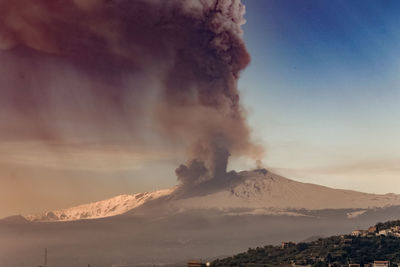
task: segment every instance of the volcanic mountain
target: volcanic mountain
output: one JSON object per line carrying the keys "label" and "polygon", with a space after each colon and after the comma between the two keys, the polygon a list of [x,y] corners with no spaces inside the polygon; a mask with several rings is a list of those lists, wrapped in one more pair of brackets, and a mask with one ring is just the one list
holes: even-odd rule
{"label": "volcanic mountain", "polygon": [[313,236],[326,236],[349,232],[354,229],[364,229],[380,221],[392,220],[400,218],[400,196],[395,194],[377,195],[337,189],[294,181],[260,168],[260,170],[237,172],[229,172],[223,177],[192,186],[182,185],[169,189],[146,193],[119,196],[106,200],[61,210],[45,212],[37,215],[9,217],[0,221],[0,266],[13,266],[17,267],[39,265],[42,261],[42,248],[48,248],[49,256],[49,265],[62,267],[91,265],[102,267],[119,266],[151,266],[159,264],[185,265],[187,259],[210,259],[236,253],[258,245],[273,244],[289,240],[297,242]]}
{"label": "volcanic mountain", "polygon": [[355,211],[347,213],[349,217],[358,216],[369,209],[373,209],[400,205],[400,195],[390,194],[381,195],[364,193],[349,190],[335,189],[318,185],[294,181],[262,169],[258,170],[241,172],[219,190],[210,192],[206,191],[200,194],[186,195],[182,196],[181,188],[177,187],[169,189],[130,195],[122,195],[101,201],[61,210],[49,211],[40,214],[24,216],[29,221],[69,221],[85,219],[95,219],[125,214],[142,214],[146,209],[150,210],[162,206],[171,214],[191,210],[214,210],[225,214],[238,215],[242,214],[287,215],[303,215],[302,210],[347,209],[355,209]]}

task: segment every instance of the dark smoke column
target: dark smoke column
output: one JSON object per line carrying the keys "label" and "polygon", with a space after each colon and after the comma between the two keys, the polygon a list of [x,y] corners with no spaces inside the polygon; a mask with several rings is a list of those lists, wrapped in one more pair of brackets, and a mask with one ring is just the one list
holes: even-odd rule
{"label": "dark smoke column", "polygon": [[[212,178],[217,178],[225,174],[229,155],[251,155],[258,149],[250,142],[249,131],[239,100],[237,85],[239,74],[249,63],[250,58],[243,41],[241,27],[245,10],[239,0],[68,0],[61,1],[48,0],[0,0],[0,49],[18,58],[22,54],[25,62],[34,62],[36,72],[44,58],[51,58],[45,62],[50,65],[45,71],[63,71],[74,68],[79,74],[81,95],[85,95],[92,104],[102,106],[96,110],[106,113],[102,118],[123,118],[128,125],[127,130],[133,129],[132,135],[141,130],[140,123],[144,117],[152,117],[152,122],[163,137],[183,147],[189,155],[188,165],[181,165],[176,172],[180,181],[189,184],[196,184]],[[22,99],[25,111],[22,116],[36,116],[40,118],[53,112],[53,103],[45,98],[31,105],[29,95],[37,95],[37,89],[27,83],[21,85],[21,89],[9,93],[13,99]],[[58,87],[44,79],[39,80],[41,93],[57,98],[60,94]],[[38,120],[46,133],[46,138],[61,139],[60,134],[43,120]],[[108,122],[87,114],[97,129],[105,126]],[[145,84],[139,76],[155,78],[153,84]],[[72,126],[76,123],[68,111],[63,113]],[[136,99],[127,101],[126,95],[134,95]],[[23,66],[13,65],[17,72]]]}
{"label": "dark smoke column", "polygon": [[242,39],[242,32],[240,27],[244,22],[243,15],[246,8],[238,1],[209,1],[202,6],[201,16],[192,15],[185,18],[185,26],[183,37],[176,51],[176,61],[167,78],[166,98],[169,104],[163,112],[165,127],[171,126],[175,131],[175,135],[191,139],[190,133],[194,135],[190,151],[192,159],[187,165],[181,165],[176,171],[178,177],[183,183],[196,184],[208,179],[221,177],[225,175],[228,159],[231,153],[242,153],[251,152],[254,148],[249,140],[249,131],[239,101],[239,96],[237,85],[240,71],[248,65],[250,58]]}

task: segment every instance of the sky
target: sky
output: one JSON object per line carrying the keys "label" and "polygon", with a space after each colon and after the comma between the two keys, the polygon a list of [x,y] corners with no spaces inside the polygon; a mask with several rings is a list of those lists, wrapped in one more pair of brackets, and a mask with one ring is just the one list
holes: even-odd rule
{"label": "sky", "polygon": [[[397,17],[400,5],[397,1],[268,1],[245,0],[247,22],[243,26],[245,43],[252,59],[250,65],[242,72],[239,84],[241,99],[247,114],[253,140],[265,148],[265,154],[260,158],[266,168],[295,180],[320,184],[337,188],[343,188],[375,193],[400,193],[400,143],[398,139],[400,132],[400,96],[399,59],[400,23]],[[56,113],[42,115],[38,125],[52,119],[56,128],[64,134],[66,139],[75,141],[68,143],[45,142],[36,136],[47,135],[40,128],[36,129],[34,138],[13,138],[20,134],[22,128],[30,126],[18,124],[18,115],[4,113],[0,114],[2,139],[0,143],[0,217],[16,214],[24,214],[60,208],[100,200],[120,194],[140,192],[166,188],[177,185],[174,169],[186,159],[179,149],[175,150],[173,145],[167,147],[156,137],[129,135],[131,129],[124,124],[125,116],[118,122],[104,117],[100,105],[93,108],[105,119],[97,123],[105,123],[111,127],[79,128],[79,136],[76,128],[62,121],[70,119],[61,107]],[[231,158],[228,168],[238,170],[254,168],[255,158]],[[65,65],[62,74],[51,75],[55,83],[60,79],[72,80],[73,75]],[[61,105],[73,105],[64,98],[78,95],[73,91],[67,93],[55,102]],[[90,104],[80,95],[82,109]],[[128,142],[133,138],[142,140],[143,147],[136,142]],[[92,138],[92,129],[98,129],[97,138]],[[79,120],[88,121],[92,116],[80,116]],[[125,142],[113,142],[116,135]],[[148,122],[144,120],[142,127],[148,127]],[[3,74],[8,72],[3,68]]]}
{"label": "sky", "polygon": [[253,1],[244,1],[246,9],[245,39],[252,58],[250,66],[244,71],[240,83],[244,102],[249,111],[249,118],[254,134],[266,147],[265,165],[291,178],[340,188],[345,188],[377,193],[400,192],[400,143],[398,139],[400,132],[400,116],[399,42],[400,34],[397,16],[400,4],[394,1]]}

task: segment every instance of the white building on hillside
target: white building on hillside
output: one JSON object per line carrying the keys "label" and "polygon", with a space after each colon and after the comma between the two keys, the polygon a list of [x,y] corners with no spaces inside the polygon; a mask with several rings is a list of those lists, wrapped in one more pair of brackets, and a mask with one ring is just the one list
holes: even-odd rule
{"label": "white building on hillside", "polygon": [[379,230],[378,235],[382,235],[387,236],[391,234],[391,231],[388,229],[381,229],[383,230]]}
{"label": "white building on hillside", "polygon": [[390,262],[388,261],[374,261],[373,266],[374,267],[388,267],[390,266]]}

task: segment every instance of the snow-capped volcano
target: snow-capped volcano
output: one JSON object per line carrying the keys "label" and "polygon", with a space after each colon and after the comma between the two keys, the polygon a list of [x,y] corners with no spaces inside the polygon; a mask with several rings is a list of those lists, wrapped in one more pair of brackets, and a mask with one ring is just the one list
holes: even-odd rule
{"label": "snow-capped volcano", "polygon": [[[377,222],[398,219],[400,215],[400,196],[393,194],[379,195],[336,189],[294,181],[264,170],[235,173],[227,173],[226,177],[208,181],[193,187],[178,186],[172,189],[162,190],[148,193],[119,196],[106,200],[62,210],[47,212],[32,216],[15,216],[0,220],[0,250],[5,255],[13,255],[11,262],[0,266],[26,266],[26,262],[36,262],[38,247],[50,248],[52,265],[64,267],[82,265],[97,259],[96,266],[112,266],[116,259],[123,257],[121,262],[136,264],[159,262],[166,263],[184,262],[188,259],[232,254],[260,244],[277,244],[284,240],[300,241],[315,235],[323,236],[341,233],[349,233],[354,229],[366,229]],[[69,255],[79,255],[78,259]]]}
{"label": "snow-capped volcano", "polygon": [[[179,188],[161,190],[147,193],[142,193],[131,195],[122,195],[106,200],[57,211],[50,211],[35,215],[31,215],[24,217],[30,221],[66,221],[101,218],[119,215],[126,213],[134,214],[140,208],[144,210],[156,207],[169,213],[178,213],[183,211],[212,209],[228,214],[248,214],[303,215],[295,211],[302,210],[345,209],[356,209],[348,216],[353,217],[362,214],[366,209],[387,207],[400,205],[400,195],[392,194],[381,195],[364,193],[348,190],[335,189],[313,184],[297,182],[264,170],[248,171],[239,173],[235,181],[227,184],[219,190],[181,197],[179,193]],[[167,197],[163,201],[153,202],[163,196]],[[146,202],[150,204],[152,200],[154,205],[143,206]]]}

